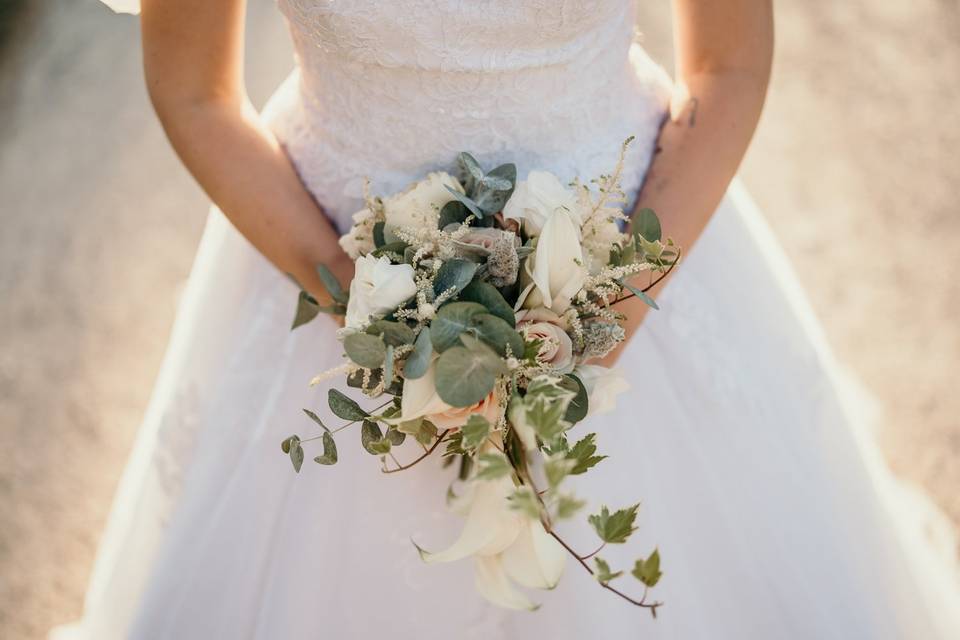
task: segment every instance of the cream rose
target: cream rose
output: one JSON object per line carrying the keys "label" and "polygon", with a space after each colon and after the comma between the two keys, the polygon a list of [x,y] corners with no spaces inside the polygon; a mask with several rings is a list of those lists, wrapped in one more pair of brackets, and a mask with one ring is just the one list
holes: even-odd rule
{"label": "cream rose", "polygon": [[432,172],[424,179],[412,185],[404,191],[383,200],[385,224],[392,227],[420,227],[425,226],[436,229],[440,211],[444,205],[455,199],[447,187],[463,193],[463,188],[457,179],[444,172]]}
{"label": "cream rose", "polygon": [[477,414],[486,418],[491,424],[495,424],[500,416],[500,401],[494,390],[478,403],[467,407],[452,407],[441,399],[436,390],[435,375],[435,367],[432,362],[425,375],[416,379],[405,379],[401,399],[401,415],[394,421],[405,422],[419,418],[426,418],[439,429],[454,429],[463,426],[471,415]]}
{"label": "cream rose", "polygon": [[555,175],[545,171],[531,171],[525,181],[519,182],[503,210],[504,217],[522,221],[527,234],[535,236],[540,234],[544,225],[557,209],[562,209],[573,215],[578,227],[581,222],[575,195],[570,189],[563,185]]}
{"label": "cream rose", "polygon": [[527,258],[524,264],[525,288],[521,295],[521,303],[524,308],[545,307],[562,314],[570,305],[573,298],[583,286],[587,274],[578,226],[566,211],[557,210],[547,220],[538,239],[534,253]]}
{"label": "cream rose", "polygon": [[574,374],[581,380],[588,394],[588,409],[590,415],[610,412],[615,408],[617,396],[628,390],[630,385],[619,370],[596,365],[581,364],[574,369]]}
{"label": "cream rose", "polygon": [[393,265],[387,257],[360,256],[356,261],[354,278],[350,286],[350,292],[345,321],[346,328],[360,328],[368,322],[371,316],[382,316],[396,309],[399,305],[415,295],[417,290],[414,280],[414,270],[410,264]]}
{"label": "cream rose", "polygon": [[541,308],[520,310],[516,315],[517,328],[526,334],[528,339],[540,340],[541,344],[537,357],[540,362],[551,367],[559,373],[569,373],[574,367],[573,343],[565,328],[565,321],[552,310]]}

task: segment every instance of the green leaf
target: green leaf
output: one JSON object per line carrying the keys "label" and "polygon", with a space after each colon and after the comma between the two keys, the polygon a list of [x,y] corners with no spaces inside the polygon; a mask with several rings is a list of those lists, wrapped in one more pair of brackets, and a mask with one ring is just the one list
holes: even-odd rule
{"label": "green leaf", "polygon": [[304,452],[298,437],[297,441],[291,441],[289,447],[289,455],[294,468],[298,474],[304,461]]}
{"label": "green leaf", "polygon": [[383,371],[383,380],[390,382],[394,379],[394,346],[388,345],[386,349]]}
{"label": "green leaf", "polygon": [[362,367],[373,369],[383,366],[386,356],[386,345],[381,337],[364,333],[350,333],[343,341],[345,351],[350,360]]}
{"label": "green leaf", "polygon": [[323,422],[318,415],[314,412],[308,409],[303,409],[304,413],[324,430],[324,431],[329,432],[330,430]]}
{"label": "green leaf", "polygon": [[323,285],[333,300],[341,304],[346,304],[348,300],[348,296],[343,290],[338,280],[325,264],[317,264],[316,269],[317,273]]}
{"label": "green leaf", "polygon": [[471,321],[471,330],[475,332],[478,337],[491,346],[502,356],[506,356],[508,346],[510,354],[514,357],[521,357],[524,351],[524,340],[514,328],[500,317],[489,313],[475,315]]}
{"label": "green leaf", "polygon": [[571,517],[584,507],[586,503],[578,499],[571,495],[562,494],[557,498],[556,509],[556,513],[557,519],[565,519]]}
{"label": "green leaf", "polygon": [[469,416],[466,424],[461,427],[460,431],[462,435],[462,446],[465,451],[472,452],[476,450],[486,439],[490,432],[491,426],[489,421],[484,417],[478,414],[474,414]]}
{"label": "green leaf", "polygon": [[637,560],[631,574],[647,587],[654,587],[659,581],[662,575],[660,568],[660,558],[658,550],[656,548],[646,560]]}
{"label": "green leaf", "polygon": [[521,486],[512,493],[507,499],[509,503],[509,508],[513,510],[518,511],[529,518],[538,520],[540,517],[540,505],[539,501],[532,490],[529,486]]}
{"label": "green leaf", "polygon": [[283,440],[281,444],[281,447],[284,454],[289,454],[291,448],[295,443],[299,443],[300,439],[298,435],[293,435]]}
{"label": "green leaf", "polygon": [[400,446],[405,440],[406,434],[398,430],[395,426],[391,426],[388,430],[385,437],[390,441],[393,446]]}
{"label": "green leaf", "polygon": [[444,185],[447,191],[456,198],[457,201],[461,203],[475,216],[479,219],[484,218],[484,212],[472,198],[452,188],[448,185]]}
{"label": "green leaf", "polygon": [[528,384],[527,393],[523,399],[526,420],[545,444],[551,444],[571,426],[564,418],[567,408],[574,396],[572,392],[562,386],[558,377],[544,375],[536,378]]}
{"label": "green leaf", "polygon": [[370,452],[379,455],[385,455],[389,453],[393,445],[389,439],[385,437],[381,439],[370,443]]}
{"label": "green leaf", "polygon": [[587,416],[589,407],[589,399],[587,391],[581,380],[576,375],[568,374],[563,377],[561,384],[567,389],[575,393],[573,398],[567,408],[564,419],[572,425],[582,420]]}
{"label": "green leaf", "polygon": [[506,457],[499,453],[481,453],[477,458],[477,471],[476,478],[479,480],[494,480],[506,476],[512,471],[512,467]]}
{"label": "green leaf", "polygon": [[405,362],[403,372],[404,377],[408,379],[418,379],[425,375],[429,367],[433,352],[433,347],[431,339],[431,331],[429,327],[424,327],[416,339],[413,350],[408,356]]}
{"label": "green leaf", "polygon": [[361,427],[361,443],[364,449],[369,453],[375,455],[379,454],[379,451],[375,450],[371,447],[371,443],[381,440],[383,437],[382,431],[376,422],[364,420]]}
{"label": "green leaf", "polygon": [[421,429],[414,437],[419,443],[425,446],[433,444],[438,436],[438,429],[434,424],[424,419]]}
{"label": "green leaf", "polygon": [[470,154],[466,152],[462,152],[457,156],[457,161],[460,169],[459,178],[467,193],[473,193],[477,185],[484,177],[484,173],[478,161]]}
{"label": "green leaf", "polygon": [[330,389],[328,393],[328,403],[331,410],[335,415],[345,420],[354,421],[365,419],[369,414],[360,407],[356,402],[335,389]]}
{"label": "green leaf", "polygon": [[299,294],[295,317],[292,323],[291,330],[296,328],[313,320],[320,312],[320,308],[319,304],[308,292],[301,290]]}
{"label": "green leaf", "polygon": [[[512,307],[494,286],[481,280],[474,280],[460,294],[458,299],[462,301],[473,302],[483,305],[490,313],[503,319],[511,328],[515,328],[516,324],[515,314]],[[521,354],[515,354],[519,358]]]}
{"label": "green leaf", "polygon": [[403,255],[408,247],[407,243],[397,240],[389,242],[374,250],[370,255],[378,258],[387,254],[394,254]]}
{"label": "green leaf", "polygon": [[623,281],[621,284],[632,293],[653,309],[659,310],[659,307],[653,299],[640,289]]}
{"label": "green leaf", "polygon": [[612,572],[608,563],[600,557],[595,557],[594,561],[597,567],[596,578],[599,582],[605,584],[623,575],[623,571]]}
{"label": "green leaf", "polygon": [[544,471],[548,484],[552,488],[556,488],[570,472],[576,463],[564,456],[551,458],[545,461],[544,466]]}
{"label": "green leaf", "polygon": [[655,242],[661,240],[661,225],[657,216],[653,210],[648,208],[642,208],[634,217],[632,224],[633,231],[649,242]]}
{"label": "green leaf", "polygon": [[443,206],[440,212],[438,228],[442,229],[451,224],[462,224],[470,213],[464,204],[458,200],[451,200]]}
{"label": "green leaf", "polygon": [[472,302],[451,302],[440,307],[430,327],[433,348],[440,353],[458,344],[460,335],[469,329],[472,325],[472,319],[476,316],[488,312],[485,306]]}
{"label": "green leaf", "polygon": [[413,343],[415,338],[413,330],[406,323],[402,322],[383,320],[379,320],[374,322],[367,328],[366,333],[380,337],[385,344],[396,347]]}
{"label": "green leaf", "polygon": [[[466,407],[482,401],[492,390],[495,384],[496,377],[483,354],[465,347],[453,347],[443,352],[436,362],[436,390],[442,400],[453,407]],[[494,358],[497,356],[491,352]]]}
{"label": "green leaf", "polygon": [[636,529],[634,522],[637,515],[639,504],[616,511],[611,514],[606,506],[602,507],[600,513],[589,516],[588,520],[602,541],[609,543],[624,543]]}
{"label": "green leaf", "polygon": [[570,473],[572,475],[581,475],[608,456],[595,456],[597,448],[595,443],[596,433],[590,433],[580,440],[566,453],[566,457],[575,463]]}
{"label": "green leaf", "polygon": [[513,193],[516,182],[516,166],[511,163],[499,166],[489,172],[481,179],[473,193],[473,199],[477,206],[485,215],[490,216],[502,210],[507,201]]}
{"label": "green leaf", "polygon": [[338,457],[335,441],[330,433],[326,432],[322,436],[323,450],[323,454],[314,458],[314,461],[319,464],[328,465],[336,464]]}
{"label": "green leaf", "polygon": [[383,221],[377,221],[373,227],[373,239],[375,248],[383,247],[386,243],[384,235],[385,222]]}
{"label": "green leaf", "polygon": [[477,264],[467,260],[459,259],[452,259],[444,262],[438,271],[434,281],[434,291],[437,296],[453,287],[458,293],[470,283],[478,268]]}

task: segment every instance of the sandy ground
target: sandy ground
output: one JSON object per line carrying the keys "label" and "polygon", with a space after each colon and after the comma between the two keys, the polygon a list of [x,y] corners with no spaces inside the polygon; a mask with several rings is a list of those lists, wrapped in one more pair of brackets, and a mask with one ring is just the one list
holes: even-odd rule
{"label": "sandy ground", "polygon": [[[142,85],[135,20],[115,17],[93,1],[49,1],[15,16],[0,9],[5,45],[0,54],[0,466],[0,638],[40,638],[52,624],[77,617],[101,527],[160,362],[181,285],[186,277],[206,212],[206,199],[175,159],[151,114]],[[895,471],[924,487],[957,523],[960,517],[960,396],[952,387],[960,366],[960,217],[956,199],[960,173],[960,7],[948,0],[820,2],[779,1],[778,48],[772,93],[762,124],[742,174],[796,265],[837,352],[882,402],[886,418],[879,437]],[[248,47],[250,92],[260,104],[292,65],[283,23],[268,1],[252,1]],[[665,7],[643,10],[641,25],[648,48],[665,60],[669,57],[669,15]]]}

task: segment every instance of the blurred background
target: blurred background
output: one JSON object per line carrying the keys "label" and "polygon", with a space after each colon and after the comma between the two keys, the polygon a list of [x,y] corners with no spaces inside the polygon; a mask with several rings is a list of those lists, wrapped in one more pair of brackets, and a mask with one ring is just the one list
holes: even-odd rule
{"label": "blurred background", "polygon": [[[142,83],[137,19],[117,16],[94,0],[0,0],[0,505],[0,638],[42,638],[51,625],[77,618],[99,535],[160,363],[180,290],[188,273],[209,203],[172,153],[152,113]],[[960,368],[960,4],[956,0],[872,1],[781,0],[777,4],[777,49],[772,87],[765,115],[742,170],[743,178],[789,254],[838,354],[879,401],[883,415],[876,434],[896,474],[926,490],[956,525],[960,520],[960,394],[954,388]],[[293,65],[284,22],[270,0],[250,0],[248,27],[248,87],[260,105]],[[671,69],[669,2],[643,0],[638,25],[644,45]]]}

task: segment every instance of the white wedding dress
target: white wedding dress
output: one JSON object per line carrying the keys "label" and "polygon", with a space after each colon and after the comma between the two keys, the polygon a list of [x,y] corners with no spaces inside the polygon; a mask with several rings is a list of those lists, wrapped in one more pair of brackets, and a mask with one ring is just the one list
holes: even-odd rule
{"label": "white wedding dress", "polygon": [[[607,593],[573,562],[556,591],[532,594],[544,605],[537,613],[505,612],[476,595],[470,562],[433,567],[421,563],[410,539],[431,550],[451,542],[462,521],[445,510],[444,494],[454,472],[435,459],[401,475],[382,476],[377,460],[360,449],[359,432],[339,434],[340,463],[331,469],[308,462],[296,475],[279,444],[288,434],[316,435],[301,407],[326,415],[326,387],[308,388],[311,376],[341,362],[334,324],[327,317],[290,333],[297,290],[241,237],[218,211],[212,211],[181,305],[166,358],[108,525],[80,621],[54,631],[56,639],[85,639],[548,638],[808,639],[959,638],[957,584],[919,527],[927,512],[905,509],[904,491],[890,479],[870,438],[862,436],[863,403],[848,392],[790,267],[754,206],[736,183],[635,337],[620,362],[632,388],[614,413],[589,419],[577,432],[598,431],[601,451],[612,454],[575,488],[582,498],[601,497],[616,507],[641,499],[640,531],[628,545],[602,554],[618,567],[659,545],[665,576],[652,595],[666,603],[656,620]],[[296,45],[298,68],[277,91],[264,113],[303,179],[341,231],[347,230],[367,175],[377,193],[391,193],[431,169],[452,169],[456,153],[467,149],[488,166],[514,160],[521,172],[543,167],[567,179],[609,172],[625,137],[638,136],[629,153],[624,188],[634,194],[640,185],[668,106],[669,77],[632,41],[634,22],[630,0],[401,0],[279,0]],[[594,543],[580,518],[566,529],[584,552]]]}

